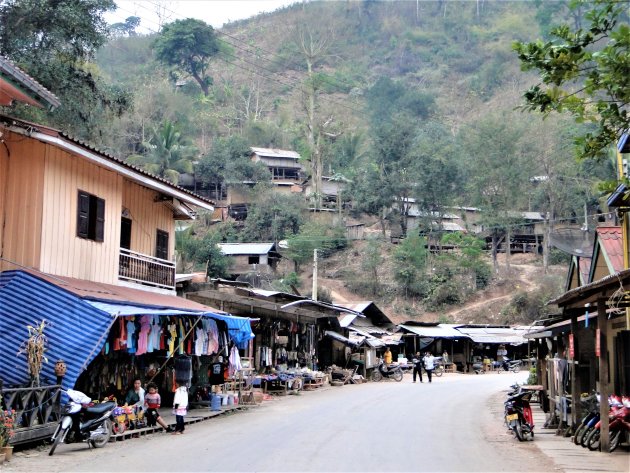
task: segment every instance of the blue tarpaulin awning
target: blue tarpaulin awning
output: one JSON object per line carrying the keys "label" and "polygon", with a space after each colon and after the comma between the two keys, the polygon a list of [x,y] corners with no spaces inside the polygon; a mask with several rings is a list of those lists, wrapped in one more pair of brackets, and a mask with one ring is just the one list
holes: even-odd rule
{"label": "blue tarpaulin awning", "polygon": [[[37,326],[45,319],[47,326],[44,332],[48,340],[46,355],[48,361],[42,368],[41,381],[52,385],[56,380],[53,367],[58,359],[66,361],[67,371],[63,381],[63,387],[72,388],[81,372],[101,349],[113,322],[117,316],[148,315],[179,316],[184,315],[208,317],[226,322],[229,336],[239,348],[245,348],[253,335],[249,318],[237,317],[224,313],[210,311],[208,307],[173,296],[155,295],[156,305],[134,302],[132,291],[139,294],[136,300],[147,301],[154,297],[144,291],[127,289],[121,290],[113,286],[20,270],[0,272],[0,361],[0,378],[6,387],[26,385],[29,381],[28,367],[25,355],[18,356],[18,352],[29,336],[27,326]],[[121,301],[127,295],[131,302]],[[99,286],[97,290],[91,286]]]}

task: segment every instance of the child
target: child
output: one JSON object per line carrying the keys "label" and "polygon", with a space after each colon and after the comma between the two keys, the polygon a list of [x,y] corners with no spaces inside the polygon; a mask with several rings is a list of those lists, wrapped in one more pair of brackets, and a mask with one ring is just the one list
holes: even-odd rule
{"label": "child", "polygon": [[176,425],[174,434],[184,434],[184,417],[187,413],[188,399],[188,394],[187,387],[176,382],[177,388],[175,392],[173,409],[176,416]]}
{"label": "child", "polygon": [[157,391],[157,386],[153,383],[149,383],[147,386],[147,393],[144,398],[145,402],[147,421],[147,426],[155,426],[156,422],[168,432],[173,431],[162,419],[157,409],[159,409],[161,402],[161,398]]}

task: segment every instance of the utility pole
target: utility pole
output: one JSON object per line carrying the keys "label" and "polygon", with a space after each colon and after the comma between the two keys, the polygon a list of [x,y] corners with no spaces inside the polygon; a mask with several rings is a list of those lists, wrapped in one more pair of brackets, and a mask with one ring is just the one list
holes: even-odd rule
{"label": "utility pole", "polygon": [[312,300],[317,300],[317,278],[318,266],[317,249],[314,249],[313,264],[313,272],[312,293]]}

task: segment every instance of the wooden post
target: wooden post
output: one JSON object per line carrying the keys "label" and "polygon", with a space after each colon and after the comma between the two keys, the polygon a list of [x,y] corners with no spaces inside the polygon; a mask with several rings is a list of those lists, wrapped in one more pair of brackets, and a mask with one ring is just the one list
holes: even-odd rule
{"label": "wooden post", "polygon": [[610,440],[609,437],[609,405],[608,401],[609,391],[608,363],[607,340],[607,326],[606,301],[603,299],[598,299],[597,307],[598,309],[598,320],[599,340],[596,340],[596,347],[598,342],[600,348],[599,361],[599,381],[600,403],[600,419],[601,425],[600,448],[602,452],[609,453]]}
{"label": "wooden post", "polygon": [[571,427],[573,428],[577,427],[578,420],[581,418],[580,393],[579,393],[581,384],[579,380],[578,359],[579,361],[578,332],[577,314],[571,314],[571,332],[573,340],[573,356],[571,356],[571,396],[572,400],[571,417]]}

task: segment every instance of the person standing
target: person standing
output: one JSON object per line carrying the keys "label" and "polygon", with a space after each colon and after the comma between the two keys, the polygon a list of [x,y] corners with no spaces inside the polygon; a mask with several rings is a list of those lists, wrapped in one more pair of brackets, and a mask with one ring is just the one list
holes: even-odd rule
{"label": "person standing", "polygon": [[173,433],[174,435],[179,434],[183,434],[185,429],[184,422],[184,417],[187,413],[188,399],[188,391],[186,386],[178,384],[175,392],[173,408],[176,418],[176,425],[175,430]]}
{"label": "person standing", "polygon": [[388,346],[384,354],[384,362],[387,366],[388,365],[392,363],[392,354],[389,347]]}
{"label": "person standing", "polygon": [[416,381],[416,377],[418,374],[420,383],[423,383],[422,374],[423,360],[421,355],[418,351],[413,358],[412,360],[413,366],[413,383],[417,382]]}
{"label": "person standing", "polygon": [[427,352],[424,358],[424,367],[427,375],[428,381],[430,384],[432,381],[432,373],[435,367],[434,356],[430,353],[432,352]]}

